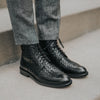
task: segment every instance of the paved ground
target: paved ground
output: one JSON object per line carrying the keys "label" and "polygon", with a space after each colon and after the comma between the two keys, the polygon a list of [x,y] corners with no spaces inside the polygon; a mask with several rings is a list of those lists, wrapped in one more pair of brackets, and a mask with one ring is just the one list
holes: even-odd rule
{"label": "paved ground", "polygon": [[29,78],[27,78],[19,74],[19,61],[18,61],[15,63],[3,66],[0,67],[0,100],[100,100],[100,30],[98,30],[91,33],[86,34],[74,40],[68,42],[63,45],[65,45],[65,49],[64,50],[69,57],[87,67],[88,71],[89,71],[89,75],[87,78],[81,79],[73,79],[73,83],[70,87],[62,89],[55,89],[42,86],[41,86],[37,84]]}

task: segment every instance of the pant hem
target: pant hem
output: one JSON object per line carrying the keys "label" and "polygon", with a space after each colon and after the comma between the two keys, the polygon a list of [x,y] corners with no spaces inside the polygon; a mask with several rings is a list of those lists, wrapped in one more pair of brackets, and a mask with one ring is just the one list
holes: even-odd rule
{"label": "pant hem", "polygon": [[38,44],[40,42],[38,41],[34,41],[32,42],[27,42],[15,43],[15,45],[27,45],[34,44]]}
{"label": "pant hem", "polygon": [[43,36],[45,37],[39,37],[39,40],[56,40],[60,37],[58,36],[54,37],[50,36],[52,37],[48,36]]}

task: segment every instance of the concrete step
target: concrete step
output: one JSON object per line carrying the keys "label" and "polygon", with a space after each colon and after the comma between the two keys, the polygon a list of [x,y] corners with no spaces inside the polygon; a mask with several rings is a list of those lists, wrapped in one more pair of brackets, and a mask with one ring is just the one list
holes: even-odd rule
{"label": "concrete step", "polygon": [[0,8],[4,8],[8,5],[6,5],[6,0],[0,0]]}
{"label": "concrete step", "polygon": [[19,74],[19,61],[15,62],[17,63],[10,64],[0,67],[0,100],[100,100],[100,61],[99,57],[100,59],[100,30],[99,30],[85,34],[82,36],[78,38],[71,40],[73,41],[65,42],[64,45],[65,46],[64,50],[69,57],[75,61],[76,61],[85,66],[86,66],[89,72],[89,76],[87,78],[81,79],[71,79],[73,80],[73,84],[68,88],[60,89],[55,89],[42,86],[41,86],[37,84],[32,80]]}
{"label": "concrete step", "polygon": [[[61,21],[60,38],[61,38],[63,42],[65,42],[69,40],[73,39],[86,33],[90,31],[96,30],[96,29],[100,28],[100,11],[99,4],[100,6],[100,1],[97,0],[93,1],[87,0],[82,1],[82,0],[73,1],[61,0],[61,12],[62,17]],[[15,46],[14,43],[12,28],[10,21],[10,20],[7,8],[3,8],[5,9],[0,9],[0,65],[7,63],[10,61],[12,62],[12,61],[15,57],[17,60],[18,56],[19,58],[20,52],[19,46]],[[36,24],[36,21],[35,22]],[[10,49],[7,49],[8,48]]]}
{"label": "concrete step", "polygon": [[98,0],[93,1],[95,0],[61,0],[61,6],[62,12],[62,16],[70,15],[74,14],[79,13],[90,10],[97,8],[99,8],[100,6],[100,1]]}

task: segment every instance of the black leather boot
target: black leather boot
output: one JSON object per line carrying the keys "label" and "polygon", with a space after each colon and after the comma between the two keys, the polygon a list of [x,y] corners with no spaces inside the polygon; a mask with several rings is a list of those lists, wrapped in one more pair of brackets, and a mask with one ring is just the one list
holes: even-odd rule
{"label": "black leather boot", "polygon": [[52,63],[48,58],[44,52],[39,45],[40,44],[33,44],[31,45],[23,45],[21,46],[22,52],[21,60],[20,65],[20,73],[25,76],[30,77],[36,81],[38,83],[45,86],[57,88],[62,88],[68,86],[72,83],[71,79],[64,73],[61,71],[53,64]]}
{"label": "black leather boot", "polygon": [[[40,40],[40,45],[47,55],[52,62],[54,64],[67,74],[72,78],[81,78],[87,76],[88,74],[87,70],[82,66],[73,61],[68,58],[58,45],[57,42],[57,40]],[[61,44],[62,45],[61,41],[59,40]]]}

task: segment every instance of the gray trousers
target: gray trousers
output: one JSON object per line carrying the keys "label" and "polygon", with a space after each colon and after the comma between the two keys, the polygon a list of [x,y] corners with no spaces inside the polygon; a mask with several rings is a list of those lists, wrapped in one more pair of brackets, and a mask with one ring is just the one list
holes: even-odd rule
{"label": "gray trousers", "polygon": [[36,30],[34,24],[34,17],[33,8],[33,4],[32,0],[7,0],[7,3],[10,16],[13,30],[14,34],[15,44],[17,45],[28,44],[32,44],[39,43],[39,40],[54,40],[59,38],[59,31],[61,15],[60,12],[60,0],[35,0],[35,7],[36,17],[38,32]]}

